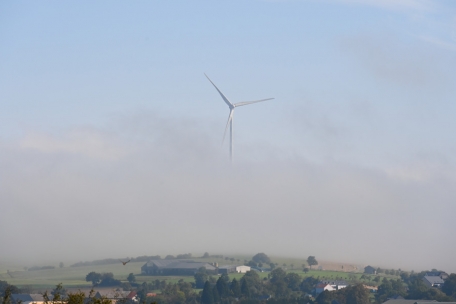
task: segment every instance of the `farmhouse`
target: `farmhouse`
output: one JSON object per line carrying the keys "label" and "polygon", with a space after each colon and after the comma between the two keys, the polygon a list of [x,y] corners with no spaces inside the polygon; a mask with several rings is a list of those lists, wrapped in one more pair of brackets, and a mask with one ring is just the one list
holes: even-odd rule
{"label": "farmhouse", "polygon": [[239,273],[245,273],[251,270],[251,267],[243,265],[239,266],[236,267],[236,272]]}
{"label": "farmhouse", "polygon": [[209,274],[218,274],[218,268],[212,264],[201,262],[197,262],[186,260],[151,260],[145,264],[141,268],[141,273],[147,275],[193,275],[198,272],[201,267],[204,267]]}
{"label": "farmhouse", "polygon": [[332,291],[335,290],[330,284],[322,283],[318,283],[315,287],[315,294],[317,295],[321,293],[326,290],[328,291]]}
{"label": "farmhouse", "polygon": [[444,280],[438,276],[424,276],[422,280],[423,280],[424,284],[429,287],[435,287],[439,288],[443,286],[444,282]]}
{"label": "farmhouse", "polygon": [[339,290],[348,286],[347,282],[342,280],[332,280],[334,281],[322,280],[324,281],[320,281],[320,283],[329,284],[333,289],[334,290]]}
{"label": "farmhouse", "polygon": [[437,276],[444,280],[447,279],[449,275],[445,272],[441,271],[431,271],[433,272],[428,272],[424,275],[427,276]]}

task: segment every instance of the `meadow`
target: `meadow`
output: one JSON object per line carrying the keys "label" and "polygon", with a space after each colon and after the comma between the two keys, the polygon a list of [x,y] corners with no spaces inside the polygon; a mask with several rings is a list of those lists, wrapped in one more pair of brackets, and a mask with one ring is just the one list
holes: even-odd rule
{"label": "meadow", "polygon": [[[130,262],[123,266],[120,262],[116,264],[91,266],[67,267],[43,270],[38,270],[28,271],[19,266],[13,266],[1,265],[0,270],[0,280],[6,281],[10,284],[31,289],[45,289],[52,288],[61,282],[66,288],[89,288],[92,286],[90,282],[86,282],[85,278],[88,273],[93,271],[100,273],[112,272],[116,279],[126,282],[129,274],[132,273],[136,276],[137,283],[150,282],[157,280],[165,280],[169,283],[175,283],[182,279],[187,282],[194,282],[193,276],[145,276],[141,275],[141,267],[146,263],[142,262]],[[321,279],[332,280],[348,280],[353,279],[360,280],[362,273],[358,270],[354,270],[355,266],[321,262],[323,270],[313,269],[308,271],[307,273],[303,272],[303,266],[306,264],[304,259],[295,259],[273,258],[273,261],[288,272],[293,272],[298,274],[303,278],[311,276]],[[235,261],[227,260],[223,258],[199,258],[194,260],[200,261],[216,263],[220,265],[238,264],[242,264],[247,257],[239,256],[233,256]],[[239,280],[245,274],[230,274],[230,279],[235,278]],[[269,272],[259,272],[259,276],[263,279],[268,277]],[[341,269],[339,270],[326,270],[326,268]],[[370,280],[366,280],[366,283],[370,283],[374,276]]]}

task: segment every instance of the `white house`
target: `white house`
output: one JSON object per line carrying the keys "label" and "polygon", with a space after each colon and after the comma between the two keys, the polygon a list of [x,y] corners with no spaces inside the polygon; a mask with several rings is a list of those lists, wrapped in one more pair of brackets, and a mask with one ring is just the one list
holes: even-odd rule
{"label": "white house", "polygon": [[236,268],[236,272],[239,273],[245,273],[251,270],[251,267],[243,265],[241,266],[237,266]]}
{"label": "white house", "polygon": [[334,280],[332,281],[324,280],[319,282],[320,283],[329,284],[335,290],[339,290],[348,286],[347,282],[342,280]]}
{"label": "white house", "polygon": [[315,290],[315,294],[317,295],[326,290],[329,291],[337,290],[334,288],[329,284],[324,283],[320,283],[316,285]]}

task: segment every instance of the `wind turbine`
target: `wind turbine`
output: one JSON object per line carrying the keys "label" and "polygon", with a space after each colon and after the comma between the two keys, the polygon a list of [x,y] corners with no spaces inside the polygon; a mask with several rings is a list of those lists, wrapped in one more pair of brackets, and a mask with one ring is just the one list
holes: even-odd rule
{"label": "wind turbine", "polygon": [[216,89],[218,91],[222,98],[228,106],[230,110],[229,116],[228,119],[224,133],[222,144],[223,144],[226,134],[227,129],[229,124],[230,128],[230,159],[232,163],[233,157],[233,118],[234,110],[236,107],[243,106],[255,103],[274,99],[275,98],[270,98],[253,101],[240,102],[236,103],[231,103],[228,99],[218,88],[211,80],[205,73],[205,75],[207,78],[212,84]]}

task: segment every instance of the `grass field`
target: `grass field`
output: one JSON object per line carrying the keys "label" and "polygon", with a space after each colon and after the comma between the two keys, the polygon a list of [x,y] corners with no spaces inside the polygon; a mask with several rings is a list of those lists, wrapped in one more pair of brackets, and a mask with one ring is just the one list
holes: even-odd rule
{"label": "grass field", "polygon": [[[193,276],[142,276],[140,273],[144,262],[133,262],[123,265],[120,262],[117,264],[94,266],[68,267],[45,270],[25,271],[21,266],[1,265],[0,270],[0,280],[6,281],[11,284],[21,287],[28,287],[34,289],[51,288],[61,282],[66,288],[91,288],[91,283],[85,281],[86,274],[93,271],[100,273],[112,272],[115,278],[122,281],[126,281],[127,276],[131,273],[135,274],[138,283],[149,282],[155,281],[156,279],[165,280],[170,283],[175,283],[182,279],[187,282],[194,282]],[[322,262],[321,265],[324,270],[318,270],[312,269],[306,274],[302,270],[306,260],[278,258],[273,258],[273,261],[288,272],[293,272],[299,274],[302,278],[312,276],[316,278],[330,280],[348,280],[354,276],[359,280],[362,274],[355,271],[349,272],[341,271],[343,265],[345,270],[355,269],[362,266],[356,266]],[[194,260],[205,262],[215,262],[220,265],[235,264],[242,264],[249,257],[239,256],[233,256],[234,262],[223,258],[219,259],[210,258],[204,259],[196,259]],[[238,279],[242,278],[243,274],[230,274],[230,279],[234,278]],[[268,276],[269,272],[259,272],[260,277],[264,278]],[[334,270],[325,270],[329,268]],[[8,275],[7,269],[10,271]],[[338,271],[333,269],[341,269]]]}

